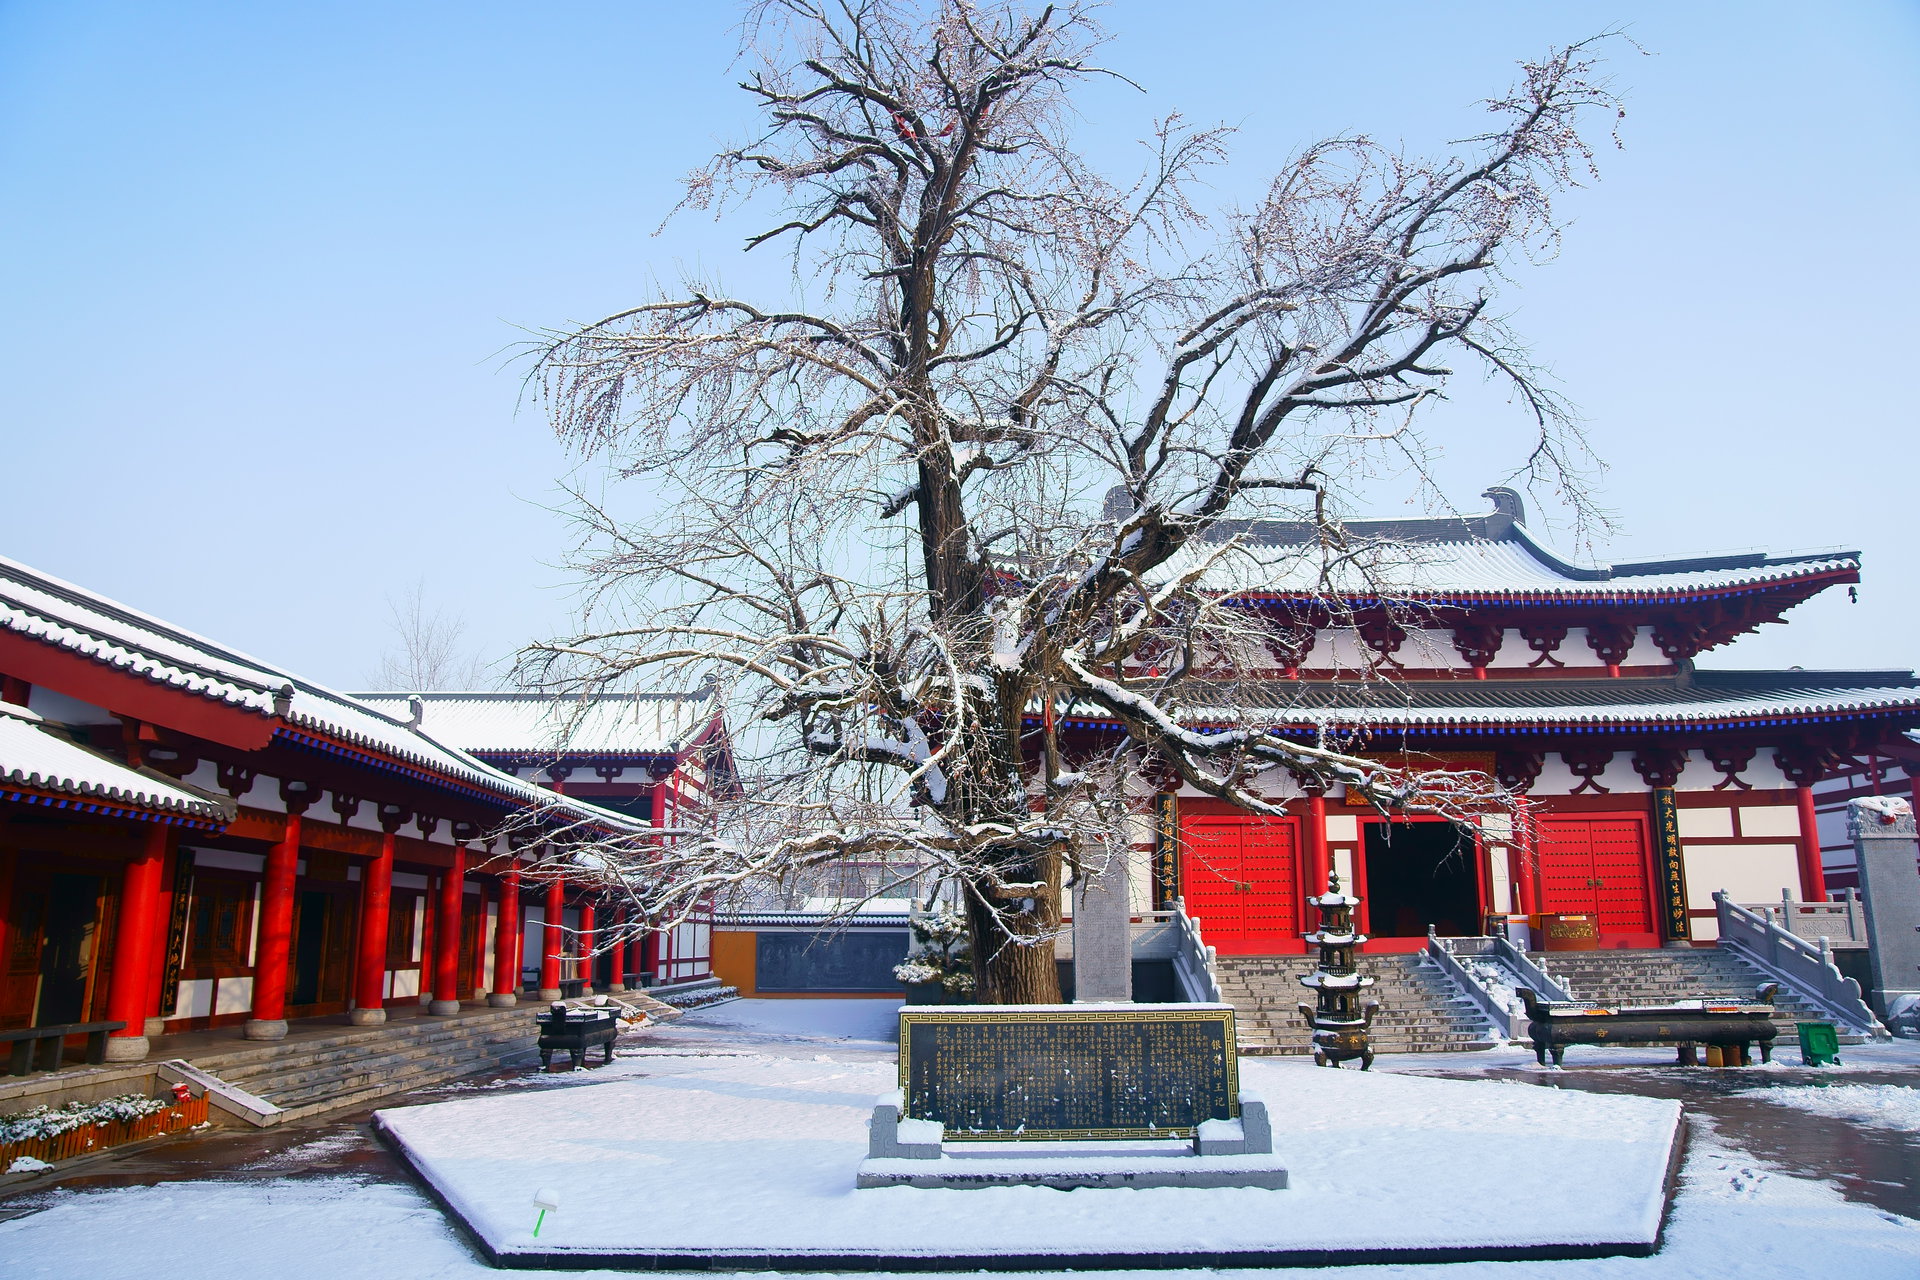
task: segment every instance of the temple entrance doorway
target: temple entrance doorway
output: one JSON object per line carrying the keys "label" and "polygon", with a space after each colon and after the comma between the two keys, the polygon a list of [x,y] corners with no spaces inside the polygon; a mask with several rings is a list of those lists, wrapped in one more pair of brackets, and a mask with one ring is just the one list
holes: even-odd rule
{"label": "temple entrance doorway", "polygon": [[1364,900],[1371,937],[1424,938],[1430,926],[1440,936],[1472,936],[1479,933],[1481,897],[1476,843],[1472,836],[1446,821],[1391,822],[1369,821],[1364,828],[1365,887]]}
{"label": "temple entrance doorway", "polygon": [[306,1017],[345,1012],[351,960],[354,918],[353,901],[348,895],[330,888],[303,888],[296,896],[293,931],[290,948],[288,1004],[291,1017]]}

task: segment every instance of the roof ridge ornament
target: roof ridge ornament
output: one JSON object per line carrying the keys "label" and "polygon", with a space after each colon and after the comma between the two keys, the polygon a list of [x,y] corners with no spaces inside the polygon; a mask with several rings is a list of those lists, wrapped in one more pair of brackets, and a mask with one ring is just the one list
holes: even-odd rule
{"label": "roof ridge ornament", "polygon": [[1494,505],[1494,514],[1507,517],[1515,523],[1524,525],[1526,521],[1526,510],[1523,498],[1517,490],[1506,486],[1493,486],[1484,491],[1482,496],[1492,501]]}

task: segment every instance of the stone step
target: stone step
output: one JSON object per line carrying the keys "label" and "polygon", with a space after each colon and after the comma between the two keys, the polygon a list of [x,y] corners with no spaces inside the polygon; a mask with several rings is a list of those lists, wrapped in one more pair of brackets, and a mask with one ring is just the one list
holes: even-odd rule
{"label": "stone step", "polygon": [[227,1081],[260,1093],[263,1082],[293,1080],[315,1072],[323,1072],[344,1061],[379,1063],[443,1057],[476,1044],[521,1039],[530,1042],[535,1038],[529,1028],[488,1034],[477,1032],[460,1035],[444,1035],[425,1040],[411,1038],[329,1051],[303,1052],[275,1061],[248,1063],[238,1070],[225,1070],[201,1060],[195,1064]]}
{"label": "stone step", "polygon": [[[535,1058],[538,1044],[532,1018],[541,1006],[524,1005],[502,1010],[470,1010],[457,1017],[344,1029],[339,1033],[297,1042],[266,1044],[200,1057],[195,1065],[281,1107],[276,1123],[369,1103],[380,1098]],[[651,1005],[665,1010],[656,1021],[680,1016],[680,1012],[649,998],[627,1001],[652,1014]]]}
{"label": "stone step", "polygon": [[431,1065],[478,1054],[494,1055],[513,1046],[530,1047],[536,1042],[533,1034],[476,1036],[424,1045],[397,1046],[387,1052],[365,1052],[307,1061],[279,1070],[263,1070],[242,1078],[222,1077],[276,1102],[280,1102],[279,1093],[299,1089],[314,1081],[331,1078],[347,1067],[364,1072],[395,1071],[415,1065]]}

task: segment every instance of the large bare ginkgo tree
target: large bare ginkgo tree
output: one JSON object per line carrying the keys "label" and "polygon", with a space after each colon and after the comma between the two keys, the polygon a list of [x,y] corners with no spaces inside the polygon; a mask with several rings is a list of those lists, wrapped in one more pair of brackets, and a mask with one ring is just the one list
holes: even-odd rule
{"label": "large bare ginkgo tree", "polygon": [[[553,850],[549,868],[595,879],[657,920],[734,889],[846,861],[933,871],[961,888],[984,1001],[1057,1000],[1053,946],[1064,868],[1087,869],[1126,833],[1143,768],[1258,812],[1277,813],[1272,774],[1339,782],[1388,809],[1464,814],[1487,797],[1485,777],[1394,767],[1274,731],[1253,690],[1285,637],[1232,599],[1233,586],[1279,570],[1321,585],[1330,609],[1371,555],[1340,526],[1341,486],[1374,459],[1419,460],[1421,408],[1466,363],[1508,382],[1538,431],[1517,469],[1564,489],[1581,449],[1573,423],[1504,326],[1494,298],[1507,270],[1554,248],[1557,196],[1590,173],[1587,117],[1606,133],[1619,112],[1584,43],[1521,66],[1516,87],[1487,104],[1487,131],[1426,160],[1356,137],[1308,146],[1244,210],[1201,211],[1194,180],[1226,160],[1229,132],[1166,121],[1148,138],[1144,172],[1123,182],[1093,171],[1072,142],[1072,94],[1098,76],[1093,5],[936,0],[767,0],[748,11],[745,89],[763,119],[755,137],[692,174],[687,202],[740,223],[750,250],[788,255],[795,278],[785,297],[755,302],[701,279],[540,343],[533,378],[561,436],[632,482],[637,499],[580,494],[581,568],[591,591],[579,634],[527,652],[522,674],[553,689],[708,680],[723,694],[744,757],[741,796],[671,838]],[[1312,522],[1283,567],[1243,536],[1252,517]],[[1066,721],[1090,718],[1125,728],[1099,740],[1065,733]]]}

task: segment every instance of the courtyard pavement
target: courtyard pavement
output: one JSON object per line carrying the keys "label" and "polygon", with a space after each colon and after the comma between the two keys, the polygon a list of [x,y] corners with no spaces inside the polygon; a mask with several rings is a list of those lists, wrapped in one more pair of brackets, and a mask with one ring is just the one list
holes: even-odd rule
{"label": "courtyard pavement", "polygon": [[[1539,1069],[1522,1050],[1381,1058],[1375,1070],[1442,1076],[1507,1078],[1542,1087],[1678,1098],[1689,1112],[1690,1147],[1662,1253],[1653,1258],[1344,1269],[1348,1273],[1478,1280],[1500,1277],[1795,1277],[1810,1274],[1913,1279],[1920,1264],[1920,1043],[1847,1048],[1841,1068],[1817,1071],[1783,1063],[1739,1070],[1674,1069],[1659,1051],[1572,1051],[1563,1070]],[[399,1276],[417,1280],[495,1275],[370,1132],[369,1110],[266,1131],[213,1131],[52,1175],[0,1199],[0,1273],[13,1276],[181,1277],[250,1271],[288,1280]],[[890,1060],[895,1006],[882,1001],[735,1001],[623,1038],[612,1072],[511,1070],[382,1101],[384,1106],[415,1105],[503,1089],[564,1093],[645,1068],[643,1060],[738,1055],[831,1062]],[[1434,1169],[1467,1196],[1499,1196],[1505,1179],[1555,1179],[1555,1169]],[[1315,1070],[1296,1058],[1289,1069]]]}

